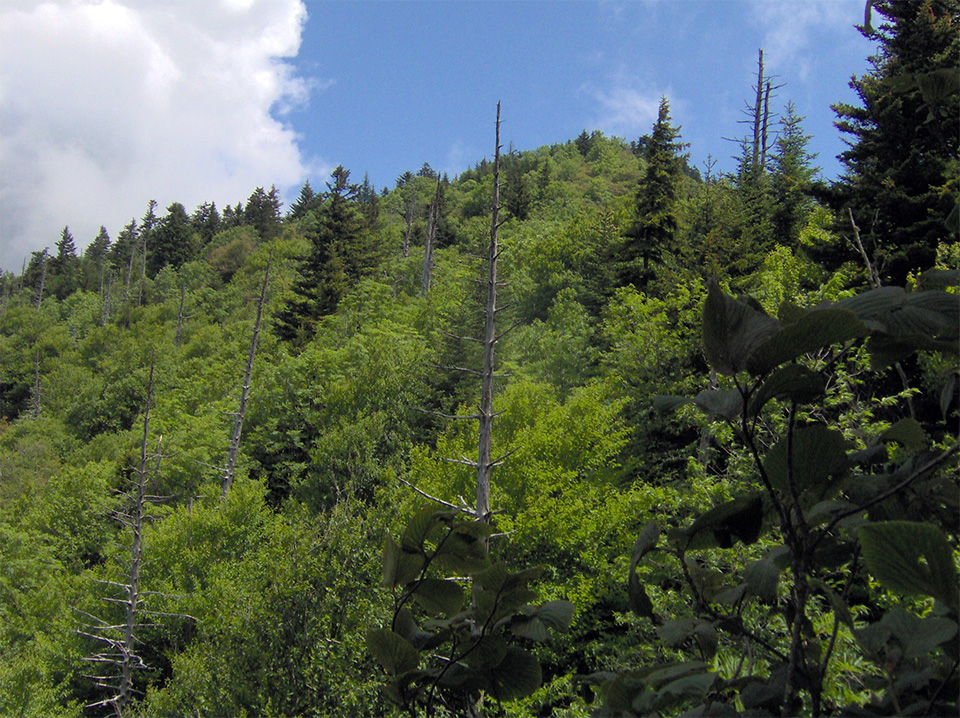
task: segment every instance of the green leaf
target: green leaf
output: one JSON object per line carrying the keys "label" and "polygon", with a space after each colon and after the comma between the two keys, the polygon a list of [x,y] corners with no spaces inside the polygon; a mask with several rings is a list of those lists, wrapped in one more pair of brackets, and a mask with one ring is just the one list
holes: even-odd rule
{"label": "green leaf", "polygon": [[929,439],[920,424],[914,418],[904,418],[895,423],[880,435],[879,441],[884,443],[892,441],[900,443],[909,451],[913,453],[927,449]]}
{"label": "green leaf", "polygon": [[426,578],[418,584],[413,596],[428,613],[436,615],[441,613],[450,616],[460,610],[464,599],[464,592],[461,586],[452,581],[432,578]]}
{"label": "green leaf", "polygon": [[720,373],[733,375],[746,368],[748,358],[757,347],[777,331],[779,325],[775,319],[745,303],[723,294],[716,280],[709,282],[708,295],[703,308],[702,334],[707,362]]}
{"label": "green leaf", "polygon": [[694,400],[688,397],[669,395],[657,395],[652,398],[652,404],[655,410],[665,413],[673,412],[682,406],[692,403]]}
{"label": "green leaf", "polygon": [[798,495],[805,495],[803,503],[809,506],[831,497],[839,487],[838,477],[842,476],[849,467],[846,451],[846,441],[840,432],[821,425],[813,425],[795,429],[792,438],[792,466],[788,467],[787,453],[788,449],[788,437],[784,436],[764,458],[764,467],[773,487],[785,496],[789,496],[789,469],[792,468],[792,482]]}
{"label": "green leaf", "polygon": [[384,547],[383,556],[383,587],[392,588],[411,582],[418,577],[425,564],[425,557],[419,553],[415,553],[401,548],[391,536],[387,536]]}
{"label": "green leaf", "polygon": [[826,385],[825,379],[818,373],[797,364],[788,364],[775,370],[760,386],[751,397],[749,405],[749,415],[753,417],[758,416],[767,402],[773,399],[780,399],[800,403],[811,402],[823,395]]}
{"label": "green leaf", "polygon": [[394,622],[394,631],[413,645],[418,651],[430,646],[438,640],[436,635],[422,630],[417,625],[409,609],[403,607],[397,612]]}
{"label": "green leaf", "polygon": [[815,578],[809,579],[810,586],[822,592],[826,595],[836,617],[851,629],[854,629],[853,619],[848,607],[840,595],[834,589],[821,579]]}
{"label": "green leaf", "polygon": [[536,617],[548,627],[553,630],[564,632],[568,630],[573,618],[575,611],[574,604],[566,600],[553,600],[541,604],[537,609]]}
{"label": "green leaf", "polygon": [[438,511],[430,506],[425,506],[418,511],[408,523],[403,534],[401,542],[404,549],[411,550],[422,550],[427,537],[439,526],[452,521],[455,512],[447,511]]}
{"label": "green leaf", "polygon": [[645,555],[656,547],[660,534],[659,525],[654,521],[650,521],[643,529],[636,540],[633,549],[630,569],[628,575],[628,599],[631,610],[637,615],[655,619],[653,605],[644,589],[636,572],[639,563]]}
{"label": "green leaf", "polygon": [[490,566],[486,543],[475,535],[471,528],[463,531],[453,530],[437,549],[435,556],[438,563],[445,568],[454,572],[471,575],[484,570]]}
{"label": "green leaf", "polygon": [[767,557],[749,564],[745,569],[743,574],[748,590],[762,601],[769,603],[775,603],[778,597],[778,588],[780,572],[772,557],[768,555]]}
{"label": "green leaf", "polygon": [[958,580],[950,546],[943,532],[933,524],[897,521],[875,523],[862,527],[859,532],[859,538],[867,568],[883,586],[894,592],[909,595],[930,595],[941,601],[954,612],[958,612]]}
{"label": "green leaf", "polygon": [[683,701],[701,699],[709,692],[717,678],[715,674],[706,672],[683,677],[669,683],[659,690],[654,704],[661,709]]}
{"label": "green leaf", "polygon": [[692,398],[666,395],[655,396],[652,400],[653,405],[656,410],[664,412],[672,412],[684,405],[693,404],[709,416],[717,415],[729,419],[736,419],[742,410],[742,396],[738,390],[704,390]]}
{"label": "green leaf", "polygon": [[537,690],[542,682],[542,672],[540,664],[533,655],[519,648],[511,646],[500,664],[489,673],[490,692],[499,701],[507,701],[514,700],[528,696]]}
{"label": "green leaf", "polygon": [[743,408],[743,398],[739,390],[733,389],[720,391],[714,390],[708,390],[701,392],[693,398],[692,402],[706,414],[711,417],[715,415],[732,420],[738,418]]}
{"label": "green leaf", "polygon": [[549,629],[566,632],[572,620],[576,608],[571,602],[564,600],[547,601],[538,606],[528,605],[521,606],[519,614],[512,617],[510,621],[511,630],[517,635],[540,641],[547,640],[549,636]]}
{"label": "green leaf", "polygon": [[867,335],[867,329],[854,313],[848,310],[832,308],[810,310],[759,345],[749,357],[747,368],[753,375],[762,375],[787,362],[825,347],[859,338]]}
{"label": "green leaf", "polygon": [[721,504],[699,516],[691,526],[682,532],[687,539],[685,550],[692,550],[715,547],[728,548],[733,545],[733,537],[748,545],[754,543],[760,536],[763,525],[763,499],[761,493],[752,493]]}
{"label": "green leaf", "polygon": [[416,669],[419,663],[419,653],[411,644],[398,634],[388,629],[370,629],[366,635],[366,645],[380,665],[391,675],[395,675]]}

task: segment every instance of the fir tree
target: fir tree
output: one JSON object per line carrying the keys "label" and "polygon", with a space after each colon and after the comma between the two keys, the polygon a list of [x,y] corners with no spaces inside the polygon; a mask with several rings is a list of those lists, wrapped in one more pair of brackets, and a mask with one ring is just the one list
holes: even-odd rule
{"label": "fir tree", "polygon": [[813,180],[819,169],[811,165],[816,156],[807,150],[810,135],[805,134],[802,127],[803,118],[797,115],[795,106],[789,102],[781,119],[779,133],[774,143],[771,172],[771,191],[774,199],[771,218],[775,241],[786,246],[795,247],[798,241],[800,231],[804,225],[814,204],[810,191]]}
{"label": "fir tree", "polygon": [[681,128],[672,126],[668,100],[664,96],[660,102],[658,117],[645,148],[646,170],[636,192],[636,217],[620,253],[620,280],[622,285],[632,284],[639,286],[643,283],[651,259],[657,259],[663,251],[671,248],[678,224],[677,213],[677,202],[681,186],[685,144],[678,141]]}
{"label": "fir tree", "polygon": [[909,271],[932,267],[938,242],[956,234],[956,222],[949,228],[945,222],[957,203],[956,157],[960,148],[960,107],[957,68],[960,63],[960,0],[874,0],[873,7],[885,21],[877,28],[863,27],[861,33],[880,44],[878,52],[869,59],[873,69],[862,77],[854,77],[851,84],[861,104],[835,104],[839,129],[850,137],[850,148],[839,156],[847,169],[838,187],[836,209],[850,208],[862,230],[864,242],[869,244],[882,279],[901,284]]}
{"label": "fir tree", "polygon": [[306,216],[309,212],[317,210],[321,206],[323,198],[313,190],[308,179],[302,187],[297,199],[290,207],[290,211],[287,215],[288,219],[296,220],[301,219]]}
{"label": "fir tree", "polygon": [[312,252],[300,267],[299,276],[293,289],[294,296],[278,316],[274,327],[281,338],[298,344],[306,341],[315,334],[317,321],[322,317],[333,313],[350,283],[357,280],[368,267],[371,259],[364,247],[363,218],[357,206],[358,186],[349,182],[349,172],[339,165],[332,174],[332,183],[328,183],[328,197],[306,233],[312,242]]}

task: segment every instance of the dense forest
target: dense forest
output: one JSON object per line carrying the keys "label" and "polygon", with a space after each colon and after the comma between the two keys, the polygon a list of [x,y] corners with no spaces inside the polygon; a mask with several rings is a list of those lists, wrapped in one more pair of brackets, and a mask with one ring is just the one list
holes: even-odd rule
{"label": "dense forest", "polygon": [[849,140],[839,181],[821,181],[798,110],[766,75],[761,52],[733,173],[694,167],[666,97],[649,134],[629,141],[588,130],[566,143],[507,153],[491,107],[490,156],[453,179],[424,164],[380,190],[339,166],[321,189],[307,183],[286,209],[275,188],[258,187],[234,206],[145,203],[147,211],[112,238],[105,227],[81,252],[70,230],[0,283],[0,715],[12,716],[710,715],[957,715],[960,692],[960,487],[958,483],[960,4],[955,0],[876,0],[861,32],[877,43],[870,73],[851,80],[858,102],[835,106],[838,130]]}

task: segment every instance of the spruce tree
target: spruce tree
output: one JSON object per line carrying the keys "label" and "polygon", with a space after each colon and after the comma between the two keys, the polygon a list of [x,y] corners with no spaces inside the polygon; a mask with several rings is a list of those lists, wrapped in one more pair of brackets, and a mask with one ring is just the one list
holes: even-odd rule
{"label": "spruce tree", "polygon": [[[193,227],[184,207],[181,203],[175,202],[167,207],[167,213],[156,225],[151,234],[147,259],[147,274],[151,277],[155,276],[159,270],[168,265],[176,269],[194,257],[196,249]],[[146,231],[146,222],[144,222],[144,231]]]}
{"label": "spruce tree", "polygon": [[789,101],[780,122],[780,129],[773,149],[771,173],[771,190],[774,199],[771,218],[775,242],[794,248],[797,244],[800,232],[815,204],[810,193],[813,180],[819,169],[811,164],[817,155],[809,153],[807,147],[811,136],[804,133],[802,126],[803,118],[799,116],[793,103]]}
{"label": "spruce tree", "polygon": [[636,216],[620,253],[620,280],[622,285],[631,284],[639,286],[645,281],[651,259],[657,260],[663,251],[671,248],[678,225],[677,205],[683,174],[685,144],[678,141],[680,136],[680,128],[672,125],[667,97],[661,97],[658,118],[651,134],[645,143],[646,170],[636,192]]}
{"label": "spruce tree", "polygon": [[879,43],[878,53],[870,58],[872,70],[850,82],[861,104],[834,104],[838,128],[849,137],[850,148],[839,156],[847,169],[837,188],[836,209],[851,209],[883,280],[902,284],[910,271],[932,267],[939,241],[956,236],[956,221],[950,227],[946,221],[957,204],[956,157],[960,148],[960,81],[956,72],[960,61],[960,0],[874,0],[873,7],[883,19],[879,26],[860,29],[867,38]]}
{"label": "spruce tree", "polygon": [[339,165],[332,174],[332,182],[327,184],[329,190],[324,203],[306,232],[312,243],[312,251],[300,267],[299,276],[293,289],[294,296],[277,317],[275,331],[281,338],[299,344],[308,340],[315,334],[317,321],[322,317],[334,313],[343,294],[351,283],[359,279],[369,266],[371,258],[365,249],[363,229],[363,218],[357,206],[358,186],[349,182],[349,172]]}

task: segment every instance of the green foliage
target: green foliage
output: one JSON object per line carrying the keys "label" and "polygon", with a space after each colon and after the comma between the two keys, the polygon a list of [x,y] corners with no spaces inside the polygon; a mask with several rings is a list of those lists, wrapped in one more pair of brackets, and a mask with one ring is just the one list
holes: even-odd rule
{"label": "green foliage", "polygon": [[[667,530],[663,542],[659,525],[652,521],[637,538],[628,575],[632,610],[658,626],[657,633],[666,644],[689,649],[696,657],[675,666],[686,682],[675,685],[659,678],[662,666],[592,679],[601,685],[605,713],[637,715],[666,707],[698,706],[701,714],[762,710],[788,714],[834,712],[953,713],[957,707],[955,638],[959,603],[955,562],[955,527],[937,525],[938,511],[913,521],[885,520],[894,505],[916,501],[914,492],[922,492],[933,505],[954,506],[957,438],[946,438],[942,447],[931,447],[927,433],[916,419],[904,418],[875,436],[865,451],[800,407],[819,403],[830,381],[829,369],[853,343],[865,339],[875,368],[891,363],[891,344],[905,357],[919,348],[958,353],[958,296],[938,290],[908,293],[896,288],[880,288],[808,310],[784,304],[776,321],[751,301],[733,299],[712,283],[703,310],[703,346],[711,366],[731,377],[733,388],[709,390],[692,399],[665,396],[657,403],[668,411],[688,403],[728,423],[753,460],[749,473],[741,475],[733,497],[700,514],[689,526]],[[672,558],[682,574],[695,606],[692,616],[667,621],[658,614],[638,571],[659,553]],[[874,700],[836,690],[838,654],[852,652],[876,666],[860,669],[860,680],[876,692]],[[732,580],[706,567],[708,551],[733,547],[765,547],[767,552],[741,567]],[[867,574],[892,593],[933,599],[934,615],[923,617],[888,605]],[[764,656],[729,671],[719,667],[735,640]],[[832,630],[818,631],[812,622],[827,605],[834,616]],[[842,348],[824,363],[811,359],[838,346]],[[854,614],[870,614],[868,623],[854,622]]]}
{"label": "green foliage", "polygon": [[[540,576],[539,568],[511,573],[503,563],[491,563],[486,547],[493,529],[488,523],[466,520],[456,511],[438,511],[428,505],[416,513],[404,529],[400,543],[388,536],[383,551],[383,586],[393,591],[394,609],[390,627],[367,631],[367,647],[389,676],[383,692],[393,701],[403,707],[424,706],[427,715],[433,715],[440,705],[453,714],[464,714],[486,695],[499,703],[526,697],[539,688],[542,679],[541,666],[533,654],[516,644],[516,638],[537,642],[548,640],[551,630],[566,631],[573,617],[574,605],[561,599],[531,606],[537,595],[528,585]],[[467,583],[471,594],[468,602],[462,583]],[[441,574],[452,572],[457,578],[438,578]]]}

